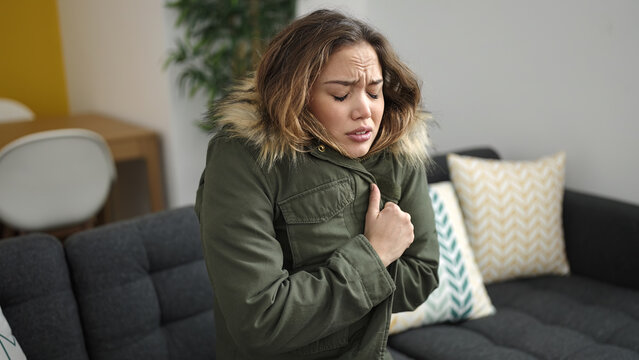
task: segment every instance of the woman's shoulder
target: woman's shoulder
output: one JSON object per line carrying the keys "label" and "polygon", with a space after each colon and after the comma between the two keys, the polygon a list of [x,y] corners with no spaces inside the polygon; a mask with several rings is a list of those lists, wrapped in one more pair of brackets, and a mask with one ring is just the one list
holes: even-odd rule
{"label": "woman's shoulder", "polygon": [[379,160],[384,168],[388,169],[389,173],[392,173],[398,176],[409,176],[417,171],[421,171],[425,169],[430,159],[426,150],[422,149],[418,150],[416,149],[409,153],[401,152],[397,152],[390,149],[386,149],[379,155]]}
{"label": "woman's shoulder", "polygon": [[232,129],[222,128],[215,133],[209,142],[207,154],[207,167],[213,167],[218,166],[220,162],[225,162],[224,166],[237,166],[250,168],[270,178],[277,177],[279,173],[288,173],[290,170],[303,163],[308,154],[304,153],[300,154],[294,158],[286,155],[272,162],[268,162],[264,157],[264,153],[262,147],[251,139],[240,135]]}
{"label": "woman's shoulder", "polygon": [[211,161],[238,162],[245,165],[248,162],[257,164],[258,162],[259,149],[252,143],[245,138],[238,136],[234,132],[228,131],[228,129],[222,128],[215,133],[209,141],[207,153],[207,165],[210,165]]}

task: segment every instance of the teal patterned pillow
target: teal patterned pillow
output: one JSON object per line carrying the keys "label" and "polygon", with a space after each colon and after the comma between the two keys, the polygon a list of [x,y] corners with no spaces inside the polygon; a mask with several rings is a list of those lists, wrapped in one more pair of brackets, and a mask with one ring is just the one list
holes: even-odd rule
{"label": "teal patterned pillow", "polygon": [[468,240],[461,212],[453,186],[450,182],[441,182],[430,185],[429,193],[434,211],[438,236],[440,253],[440,261],[438,273],[440,282],[439,286],[422,305],[413,311],[393,314],[391,319],[390,334],[397,333],[408,329],[425,325],[449,321],[453,322],[471,318],[477,318],[493,314],[495,310],[488,296],[470,246]]}
{"label": "teal patterned pillow", "polygon": [[16,339],[13,335],[10,327],[2,312],[2,310],[0,307],[0,360],[26,360],[26,357]]}

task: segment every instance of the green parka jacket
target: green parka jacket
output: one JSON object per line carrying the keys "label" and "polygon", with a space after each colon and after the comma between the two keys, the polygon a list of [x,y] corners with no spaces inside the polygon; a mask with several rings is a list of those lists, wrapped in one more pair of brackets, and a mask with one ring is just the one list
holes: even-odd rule
{"label": "green parka jacket", "polygon": [[[204,254],[215,297],[216,345],[218,358],[226,360],[241,359],[390,359],[386,346],[391,313],[412,310],[423,302],[437,285],[438,244],[424,167],[407,166],[395,156],[385,151],[362,160],[350,159],[320,144],[299,155],[296,162],[281,160],[268,169],[258,162],[259,145],[249,139],[231,135],[221,130],[209,143],[207,162],[197,194],[196,209],[200,222]],[[414,227],[415,240],[399,259],[386,268],[364,235],[365,215],[368,207],[370,183],[376,183],[380,189],[383,203],[393,201],[410,214]]]}

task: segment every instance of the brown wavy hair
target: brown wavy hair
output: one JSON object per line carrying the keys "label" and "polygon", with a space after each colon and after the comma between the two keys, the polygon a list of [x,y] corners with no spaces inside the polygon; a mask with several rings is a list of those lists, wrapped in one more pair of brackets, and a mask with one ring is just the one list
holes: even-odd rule
{"label": "brown wavy hair", "polygon": [[234,123],[236,129],[230,129],[239,136],[248,137],[261,147],[260,161],[270,164],[288,154],[295,155],[306,150],[316,139],[347,155],[310,111],[308,106],[310,90],[330,56],[341,47],[366,42],[374,48],[382,69],[383,79],[383,92],[385,107],[378,134],[368,154],[372,154],[390,148],[393,153],[404,155],[415,163],[423,161],[426,157],[427,132],[423,115],[428,115],[418,110],[421,99],[420,87],[415,75],[396,55],[386,38],[367,24],[332,10],[318,10],[294,21],[273,38],[263,55],[253,78],[238,87],[226,100],[219,104],[217,113],[222,119],[239,103],[249,103],[257,107],[258,123],[248,120],[248,126],[238,126],[236,120],[222,120],[222,124]]}

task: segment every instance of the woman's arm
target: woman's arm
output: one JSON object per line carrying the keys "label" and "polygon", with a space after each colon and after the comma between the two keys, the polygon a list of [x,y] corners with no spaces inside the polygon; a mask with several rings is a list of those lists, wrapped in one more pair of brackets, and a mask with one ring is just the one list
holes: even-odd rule
{"label": "woman's arm", "polygon": [[218,137],[211,142],[207,158],[207,166],[196,205],[200,221],[205,258],[218,305],[228,327],[229,332],[239,347],[251,352],[275,354],[296,349],[325,337],[353,323],[364,316],[375,306],[391,295],[395,288],[393,281],[368,241],[363,235],[356,236],[332,254],[324,266],[311,273],[304,271],[291,274],[283,268],[283,255],[273,227],[274,207],[274,187],[270,184],[246,146],[235,140]]}
{"label": "woman's arm", "polygon": [[426,174],[423,167],[411,169],[404,177],[404,182],[402,186],[402,196],[398,203],[399,207],[404,211],[410,214],[414,229],[414,241],[403,254],[394,264],[396,275],[395,279],[396,287],[393,304],[393,312],[411,311],[424,302],[430,294],[438,285],[438,277],[437,272],[439,257],[439,247],[434,219],[434,215],[428,190]]}

